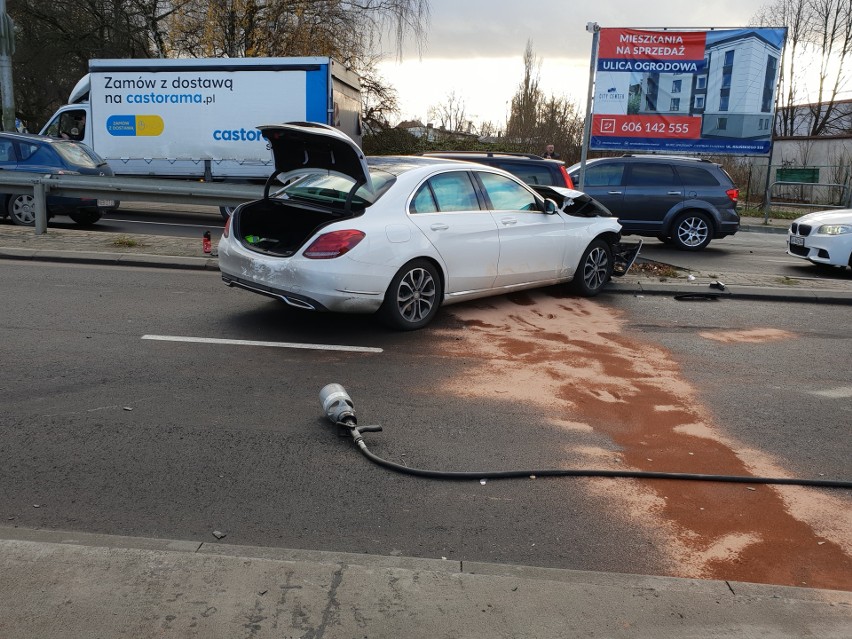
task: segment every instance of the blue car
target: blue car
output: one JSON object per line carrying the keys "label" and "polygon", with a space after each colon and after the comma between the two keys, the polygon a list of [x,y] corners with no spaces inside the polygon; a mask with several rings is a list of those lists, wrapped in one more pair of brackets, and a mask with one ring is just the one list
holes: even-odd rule
{"label": "blue car", "polygon": [[[112,176],[113,172],[107,163],[91,149],[82,143],[71,140],[59,140],[43,136],[19,133],[0,132],[0,170],[34,172],[44,174],[90,175]],[[87,226],[96,223],[104,213],[117,208],[118,202],[114,200],[100,200],[96,198],[59,197],[47,194],[47,218],[62,214],[68,215],[77,224]],[[1,194],[0,217],[9,217],[15,225],[33,226],[35,222],[35,202],[32,194]]]}

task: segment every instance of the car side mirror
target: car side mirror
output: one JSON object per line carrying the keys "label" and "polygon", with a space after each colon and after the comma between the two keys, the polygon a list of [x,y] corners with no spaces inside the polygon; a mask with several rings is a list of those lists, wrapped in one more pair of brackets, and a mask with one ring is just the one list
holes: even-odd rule
{"label": "car side mirror", "polygon": [[559,208],[555,201],[549,198],[545,200],[545,205],[544,210],[545,214],[556,214]]}

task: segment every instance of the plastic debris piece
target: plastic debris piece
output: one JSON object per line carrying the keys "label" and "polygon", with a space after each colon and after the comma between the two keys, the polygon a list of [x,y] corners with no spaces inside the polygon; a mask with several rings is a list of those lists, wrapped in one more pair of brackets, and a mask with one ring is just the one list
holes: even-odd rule
{"label": "plastic debris piece", "polygon": [[483,485],[485,485],[487,482],[488,481],[484,478],[480,480],[480,484]]}
{"label": "plastic debris piece", "polygon": [[132,411],[133,409],[133,408],[129,406],[126,406],[122,408],[124,409],[122,410],[127,411]]}
{"label": "plastic debris piece", "polygon": [[724,284],[720,281],[713,281],[708,287],[724,291],[726,288]]}
{"label": "plastic debris piece", "polygon": [[33,507],[36,508],[40,508],[41,505],[39,504],[33,504]]}
{"label": "plastic debris piece", "polygon": [[536,475],[530,475],[530,477],[529,478],[534,480],[535,478],[536,480]]}
{"label": "plastic debris piece", "polygon": [[752,491],[756,491],[756,488],[751,487],[747,487],[747,490]]}
{"label": "plastic debris piece", "polygon": [[696,280],[695,276],[690,274],[689,276],[688,274],[687,280],[691,282]]}
{"label": "plastic debris piece", "polygon": [[212,533],[214,537],[218,539],[222,539],[222,538],[226,537],[226,534],[216,530],[215,529]]}

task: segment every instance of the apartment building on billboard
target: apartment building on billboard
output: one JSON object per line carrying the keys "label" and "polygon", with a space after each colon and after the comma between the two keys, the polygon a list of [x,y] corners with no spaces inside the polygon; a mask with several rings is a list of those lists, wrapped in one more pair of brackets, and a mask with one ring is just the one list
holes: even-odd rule
{"label": "apartment building on billboard", "polygon": [[774,108],[774,93],[780,66],[781,54],[779,47],[762,37],[759,32],[750,31],[740,35],[708,44],[705,57],[707,70],[705,103],[703,114],[702,135],[708,137],[714,136],[758,139],[771,137]]}
{"label": "apartment building on billboard", "polygon": [[698,73],[645,73],[629,88],[635,113],[646,115],[679,116],[702,116],[702,137],[713,138],[769,139],[772,131],[774,104],[774,92],[781,56],[780,48],[767,40],[757,31],[747,31],[718,40],[711,40],[713,32],[708,32],[704,69]]}

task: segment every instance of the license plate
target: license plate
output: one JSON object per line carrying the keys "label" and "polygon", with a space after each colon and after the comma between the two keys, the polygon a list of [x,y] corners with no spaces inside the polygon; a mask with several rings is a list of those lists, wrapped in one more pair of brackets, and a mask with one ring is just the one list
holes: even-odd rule
{"label": "license plate", "polygon": [[115,201],[113,200],[103,200],[99,199],[96,204],[100,207],[111,207],[115,205]]}
{"label": "license plate", "polygon": [[804,239],[803,237],[791,236],[790,239],[790,245],[793,246],[804,246]]}

